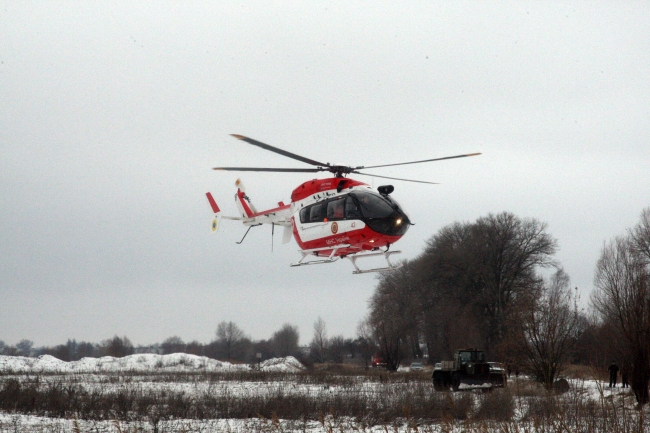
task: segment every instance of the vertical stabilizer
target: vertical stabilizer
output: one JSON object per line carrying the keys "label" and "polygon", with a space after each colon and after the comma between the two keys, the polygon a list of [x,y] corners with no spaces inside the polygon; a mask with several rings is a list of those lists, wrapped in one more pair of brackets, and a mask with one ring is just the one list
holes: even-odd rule
{"label": "vertical stabilizer", "polygon": [[235,185],[238,189],[235,195],[235,200],[241,216],[245,218],[250,218],[258,212],[251,202],[250,198],[246,195],[246,191],[241,179],[237,179]]}

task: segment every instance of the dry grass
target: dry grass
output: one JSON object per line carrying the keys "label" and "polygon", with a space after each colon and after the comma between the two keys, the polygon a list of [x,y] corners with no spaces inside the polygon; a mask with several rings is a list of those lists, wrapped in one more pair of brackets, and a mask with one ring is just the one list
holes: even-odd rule
{"label": "dry grass", "polygon": [[[594,378],[594,375],[596,372],[593,367],[589,366],[581,365],[569,365],[564,372],[564,375],[568,378],[582,380],[586,380]],[[598,377],[600,379],[604,379],[604,376]],[[607,372],[603,373],[603,375]]]}
{"label": "dry grass", "polygon": [[515,396],[520,397],[540,397],[545,395],[546,391],[543,386],[539,383],[535,381],[523,378],[514,378],[514,377],[510,379],[509,378],[508,387]]}
{"label": "dry grass", "polygon": [[[434,392],[428,372],[400,373],[327,366],[298,374],[256,372],[243,373],[109,374],[94,376],[95,386],[87,386],[88,375],[0,377],[0,410],[6,413],[27,414],[74,420],[67,431],[136,431],[149,432],[178,431],[224,431],[224,419],[245,420],[246,432],[306,431],[318,428],[322,431],[369,431],[374,426],[386,431],[413,432],[531,432],[640,433],[650,431],[645,412],[632,409],[633,397],[628,393],[619,393],[615,399],[603,392],[600,399],[590,399],[579,386],[560,396],[548,393],[538,384],[529,380],[511,378],[508,388],[487,393],[467,392]],[[241,384],[272,384],[270,393],[240,395],[220,391],[219,385],[225,382]],[[171,385],[183,384],[192,386],[206,383],[214,385],[187,392]],[[588,374],[587,370],[577,368],[572,372],[573,378]],[[88,427],[104,422],[108,430],[92,429]],[[5,427],[0,426],[0,431],[31,431]],[[157,385],[153,387],[142,387],[143,380]],[[307,391],[296,392],[296,387]]]}

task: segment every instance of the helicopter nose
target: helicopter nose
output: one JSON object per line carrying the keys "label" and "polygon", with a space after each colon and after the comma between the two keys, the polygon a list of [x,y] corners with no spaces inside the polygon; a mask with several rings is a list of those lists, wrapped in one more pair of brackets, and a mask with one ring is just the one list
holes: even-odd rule
{"label": "helicopter nose", "polygon": [[410,226],[410,222],[407,216],[400,212],[397,212],[389,217],[369,219],[366,223],[369,227],[378,233],[391,236],[400,236],[404,235]]}

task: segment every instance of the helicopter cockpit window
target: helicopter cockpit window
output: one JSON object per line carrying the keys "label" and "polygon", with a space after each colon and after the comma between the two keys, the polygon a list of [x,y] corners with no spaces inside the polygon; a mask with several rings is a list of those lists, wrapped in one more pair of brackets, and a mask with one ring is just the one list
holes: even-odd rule
{"label": "helicopter cockpit window", "polygon": [[332,200],[327,203],[327,220],[339,220],[344,218],[345,201],[343,197],[341,197],[336,199]]}
{"label": "helicopter cockpit window", "polygon": [[348,219],[357,219],[361,218],[361,214],[355,201],[352,197],[348,196],[345,201],[345,217]]}
{"label": "helicopter cockpit window", "polygon": [[310,212],[310,217],[309,221],[312,222],[322,222],[324,218],[324,203],[319,203],[312,206],[311,205]]}
{"label": "helicopter cockpit window", "polygon": [[348,219],[374,219],[378,221],[387,218],[394,216],[395,212],[401,212],[398,205],[393,201],[373,193],[362,191],[351,193],[347,195],[336,197],[327,201],[314,204],[303,208],[299,214],[302,223],[310,223]]}
{"label": "helicopter cockpit window", "polygon": [[390,216],[394,211],[393,206],[381,196],[366,192],[355,192],[354,196],[357,200],[360,209],[364,217],[369,218],[385,218]]}
{"label": "helicopter cockpit window", "polygon": [[303,223],[308,223],[309,221],[310,212],[310,208],[306,207],[305,207],[300,210],[300,221]]}

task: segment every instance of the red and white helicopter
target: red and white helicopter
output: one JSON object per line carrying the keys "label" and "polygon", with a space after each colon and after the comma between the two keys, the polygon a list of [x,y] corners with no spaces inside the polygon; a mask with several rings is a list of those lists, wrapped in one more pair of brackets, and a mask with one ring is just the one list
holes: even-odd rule
{"label": "red and white helicopter", "polygon": [[[216,233],[222,219],[237,220],[250,227],[265,224],[284,226],[283,243],[289,243],[292,234],[299,246],[302,257],[290,266],[330,263],[342,258],[350,259],[355,269],[354,274],[382,271],[397,268],[401,265],[391,263],[390,256],[402,252],[390,250],[390,246],[399,240],[407,231],[412,222],[402,208],[390,195],[395,188],[391,185],[379,186],[375,192],[369,185],[345,176],[353,174],[403,181],[436,184],[432,182],[398,178],[362,173],[358,170],[438,161],[480,155],[475,153],[400,163],[355,167],[320,162],[269,145],[247,137],[233,134],[234,137],[250,144],[308,164],[315,168],[222,167],[215,167],[214,170],[299,173],[331,172],[335,177],[309,180],[293,190],[290,204],[279,202],[277,207],[257,212],[248,196],[241,180],[237,178],[235,200],[240,216],[222,216],[221,211],[210,192],[205,193],[214,213],[211,232]],[[357,259],[383,255],[388,266],[364,270],[358,268]]]}

